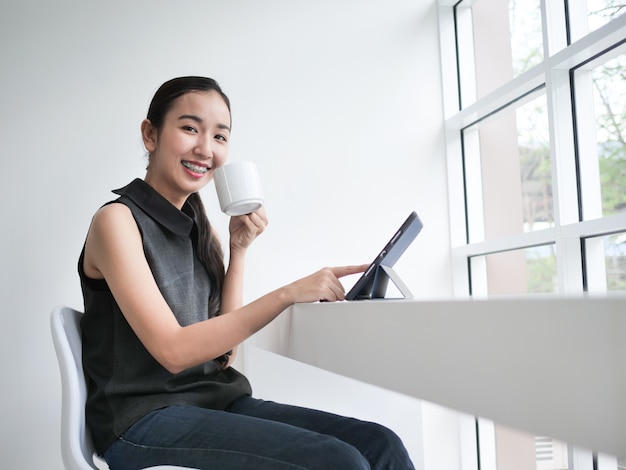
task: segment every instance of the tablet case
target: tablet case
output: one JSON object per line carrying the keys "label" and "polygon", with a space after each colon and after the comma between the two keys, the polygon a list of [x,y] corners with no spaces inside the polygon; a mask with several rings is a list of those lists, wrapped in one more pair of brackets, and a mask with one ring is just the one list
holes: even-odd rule
{"label": "tablet case", "polygon": [[389,279],[393,282],[405,298],[413,298],[410,291],[397,275],[392,268],[397,261],[421,231],[423,225],[416,212],[412,212],[399,229],[389,241],[350,291],[345,296],[346,300],[380,299],[385,297]]}

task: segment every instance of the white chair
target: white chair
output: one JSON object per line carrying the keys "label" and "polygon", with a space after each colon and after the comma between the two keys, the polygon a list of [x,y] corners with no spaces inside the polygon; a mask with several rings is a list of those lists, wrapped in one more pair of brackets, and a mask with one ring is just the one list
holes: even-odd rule
{"label": "white chair", "polygon": [[[108,466],[104,460],[95,453],[91,437],[86,428],[84,409],[87,395],[86,384],[82,367],[82,355],[80,321],[82,313],[66,306],[58,306],[51,313],[51,327],[53,340],[61,373],[62,393],[61,438],[62,459],[67,470],[108,470]],[[154,466],[151,470],[183,469],[188,467],[168,466]]]}

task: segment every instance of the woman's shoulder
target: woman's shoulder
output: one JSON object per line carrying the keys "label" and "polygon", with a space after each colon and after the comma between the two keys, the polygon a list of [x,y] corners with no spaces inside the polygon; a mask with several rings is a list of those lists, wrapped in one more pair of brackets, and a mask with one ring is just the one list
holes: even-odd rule
{"label": "woman's shoulder", "polygon": [[94,221],[111,222],[117,222],[122,223],[125,221],[133,221],[132,216],[131,209],[125,204],[117,200],[106,204],[97,210],[93,217]]}
{"label": "woman's shoulder", "polygon": [[[101,270],[102,258],[115,258],[115,254],[123,253],[131,246],[141,243],[137,227],[129,208],[123,204],[117,203],[110,203],[101,207],[94,215],[88,232],[84,250],[84,271],[87,276],[94,279],[100,279],[104,277]],[[134,239],[138,239],[135,244]],[[127,253],[123,255],[128,257]]]}
{"label": "woman's shoulder", "polygon": [[127,205],[114,201],[99,208],[93,216],[90,229],[90,233],[108,234],[132,231],[137,231],[137,225],[130,208]]}

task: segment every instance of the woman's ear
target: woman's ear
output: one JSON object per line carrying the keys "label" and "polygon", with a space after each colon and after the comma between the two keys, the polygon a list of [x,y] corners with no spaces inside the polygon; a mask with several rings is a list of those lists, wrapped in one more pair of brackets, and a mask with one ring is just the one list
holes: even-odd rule
{"label": "woman's ear", "polygon": [[151,122],[147,119],[144,119],[141,124],[141,133],[144,145],[149,154],[156,150],[157,134],[157,130],[153,127]]}

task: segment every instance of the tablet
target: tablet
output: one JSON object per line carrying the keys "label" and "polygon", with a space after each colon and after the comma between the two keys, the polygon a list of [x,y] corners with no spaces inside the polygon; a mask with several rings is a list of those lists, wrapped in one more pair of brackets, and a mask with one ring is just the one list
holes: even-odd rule
{"label": "tablet", "polygon": [[386,293],[390,277],[405,297],[411,297],[410,293],[391,269],[400,257],[417,236],[422,229],[423,225],[416,212],[412,212],[406,220],[374,260],[349,292],[345,296],[345,300],[358,300],[380,298],[384,298]]}

